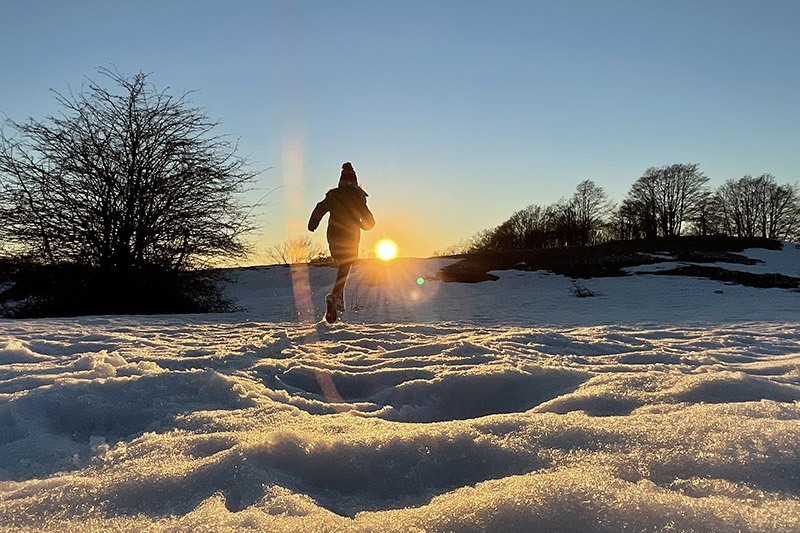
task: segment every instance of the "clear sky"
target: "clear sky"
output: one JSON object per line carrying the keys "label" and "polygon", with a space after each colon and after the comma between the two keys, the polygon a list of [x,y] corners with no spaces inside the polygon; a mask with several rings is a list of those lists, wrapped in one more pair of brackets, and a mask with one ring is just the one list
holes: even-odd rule
{"label": "clear sky", "polygon": [[[367,251],[382,236],[396,239],[402,256],[425,256],[502,222],[514,211],[531,204],[546,205],[571,195],[579,181],[591,178],[618,202],[646,168],[679,162],[698,163],[713,185],[748,174],[774,173],[780,183],[795,183],[800,177],[800,7],[797,0],[479,1],[328,1],[0,0],[0,118],[42,118],[59,110],[50,90],[79,89],[87,76],[98,81],[97,67],[114,65],[121,73],[150,72],[156,87],[198,91],[192,101],[223,122],[217,132],[240,137],[240,150],[261,173],[252,200],[274,189],[258,213],[259,230],[251,237],[260,249],[285,241],[291,235],[303,235],[310,210],[337,181],[342,161],[352,161],[378,223],[362,238]],[[324,244],[324,230],[316,230],[313,239]]]}

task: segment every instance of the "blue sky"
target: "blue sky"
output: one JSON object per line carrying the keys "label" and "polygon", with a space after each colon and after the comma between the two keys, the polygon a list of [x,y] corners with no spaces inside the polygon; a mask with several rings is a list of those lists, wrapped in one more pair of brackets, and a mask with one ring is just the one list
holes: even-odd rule
{"label": "blue sky", "polygon": [[[50,90],[79,89],[87,76],[97,80],[96,67],[115,65],[122,73],[151,72],[154,84],[180,91],[197,89],[192,101],[223,122],[218,131],[240,137],[240,149],[256,169],[267,169],[256,182],[253,199],[276,187],[259,213],[259,229],[251,238],[262,249],[303,233],[310,210],[336,182],[341,162],[352,160],[379,224],[362,238],[366,251],[382,236],[397,240],[401,255],[425,256],[503,221],[514,211],[531,204],[545,205],[571,195],[578,182],[591,178],[619,202],[645,168],[679,162],[698,163],[714,185],[747,174],[773,173],[781,183],[795,183],[800,177],[800,1],[463,1],[79,1],[70,2],[1,0],[0,27],[3,72],[0,81],[0,118],[40,118],[59,110]],[[318,230],[313,239],[323,244],[325,232]]]}

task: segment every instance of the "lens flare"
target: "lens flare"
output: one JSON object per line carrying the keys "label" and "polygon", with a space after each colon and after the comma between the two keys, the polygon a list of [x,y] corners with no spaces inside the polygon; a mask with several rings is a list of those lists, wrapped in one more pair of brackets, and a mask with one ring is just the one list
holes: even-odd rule
{"label": "lens flare", "polygon": [[379,241],[376,246],[375,251],[377,257],[385,261],[388,261],[396,257],[397,253],[397,246],[393,241],[386,239]]}

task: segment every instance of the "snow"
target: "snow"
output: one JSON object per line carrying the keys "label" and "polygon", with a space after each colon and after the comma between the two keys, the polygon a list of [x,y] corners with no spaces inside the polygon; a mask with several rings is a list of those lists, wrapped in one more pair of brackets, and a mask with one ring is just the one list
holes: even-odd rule
{"label": "snow", "polygon": [[[703,279],[635,273],[625,277],[573,280],[544,272],[497,271],[498,281],[469,284],[436,282],[435,272],[455,259],[402,259],[356,265],[347,293],[344,323],[322,323],[323,299],[335,269],[268,267],[235,270],[226,289],[243,310],[226,315],[116,316],[0,321],[0,529],[14,531],[609,531],[800,531],[800,292],[751,288]],[[792,244],[781,251],[746,250],[758,265],[715,264],[727,268],[798,276],[800,257]],[[576,282],[596,296],[574,297]]]}

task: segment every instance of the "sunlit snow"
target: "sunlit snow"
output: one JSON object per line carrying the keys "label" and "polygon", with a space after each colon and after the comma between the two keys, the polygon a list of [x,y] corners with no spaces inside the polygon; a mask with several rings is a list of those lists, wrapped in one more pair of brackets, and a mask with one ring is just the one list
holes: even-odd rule
{"label": "sunlit snow", "polygon": [[[324,296],[336,273],[333,268],[253,268],[234,271],[227,291],[243,309],[233,314],[0,321],[0,529],[68,531],[545,531],[800,531],[800,292],[751,288],[702,279],[632,272],[628,277],[575,280],[543,272],[499,271],[500,280],[475,284],[437,282],[436,271],[455,259],[398,260],[357,264],[347,291],[344,320],[331,326],[322,321]],[[749,250],[744,253],[763,262],[755,266],[717,264],[726,268],[800,276],[800,251],[788,243],[782,251]],[[575,297],[578,284],[595,296]]]}

